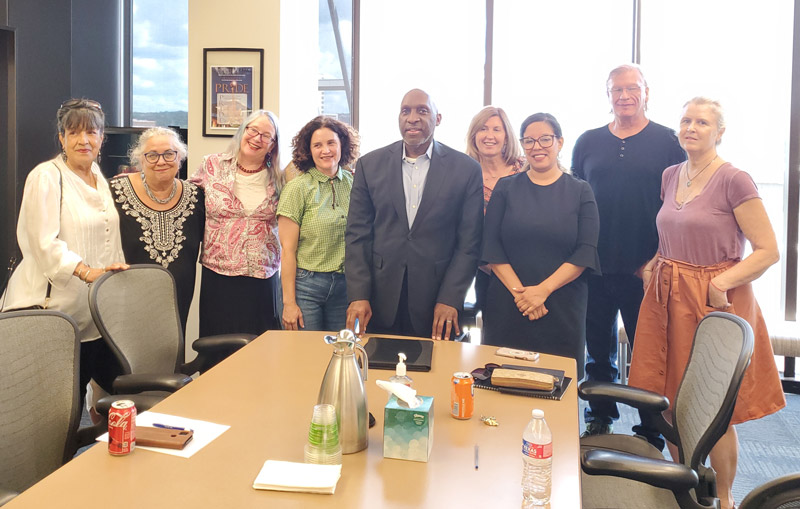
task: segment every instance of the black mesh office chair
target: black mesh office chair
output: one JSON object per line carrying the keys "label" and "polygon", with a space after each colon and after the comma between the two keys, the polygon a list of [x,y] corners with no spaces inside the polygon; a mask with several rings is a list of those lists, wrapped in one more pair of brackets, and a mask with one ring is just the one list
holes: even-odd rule
{"label": "black mesh office chair", "polygon": [[599,435],[581,439],[583,508],[687,509],[718,508],[715,473],[703,465],[711,449],[728,428],[741,382],[752,355],[754,342],[752,330],[746,321],[729,313],[713,312],[702,319],[697,328],[688,364],[676,396],[672,421],[668,424],[661,414],[670,404],[664,396],[628,386],[585,381],[579,388],[579,395],[586,400],[614,400],[650,412],[657,427],[679,449],[678,463],[665,460],[660,451],[640,438],[626,435]]}
{"label": "black mesh office chair", "polygon": [[738,507],[741,509],[795,509],[800,508],[800,472],[796,472],[782,477],[766,483],[756,488],[748,494]]}
{"label": "black mesh office chair", "polygon": [[47,310],[27,310],[0,314],[0,506],[58,468],[72,457],[76,450],[75,434],[80,418],[80,408],[78,387],[79,373],[79,344],[76,324],[70,317],[60,312]]}
{"label": "black mesh office chair", "polygon": [[[147,409],[164,397],[164,392],[174,392],[191,381],[190,375],[210,369],[215,364],[254,339],[253,334],[229,334],[200,338],[192,343],[192,348],[199,353],[193,361],[184,364],[184,336],[179,316],[174,278],[169,271],[156,264],[131,265],[129,270],[105,273],[92,284],[89,294],[89,305],[92,316],[100,332],[121,364],[124,374],[114,380],[114,394],[137,394],[146,391],[163,391],[159,394],[147,394],[131,398],[136,402],[139,412]],[[105,415],[110,404],[120,396],[101,399],[97,406],[98,413]]]}

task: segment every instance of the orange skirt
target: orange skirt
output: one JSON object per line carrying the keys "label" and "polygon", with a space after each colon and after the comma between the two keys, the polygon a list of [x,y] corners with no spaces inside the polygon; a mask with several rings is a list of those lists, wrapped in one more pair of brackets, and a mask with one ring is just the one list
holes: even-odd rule
{"label": "orange skirt", "polygon": [[[698,266],[675,260],[659,258],[642,302],[636,332],[629,384],[669,397],[671,410],[688,361],[697,325],[704,316],[715,309],[707,305],[709,281],[736,263],[726,262],[712,266]],[[749,283],[728,291],[727,296],[731,306],[725,310],[746,320],[753,328],[755,343],[752,358],[739,391],[731,423],[737,424],[771,414],[783,408],[786,404],[766,325]]]}

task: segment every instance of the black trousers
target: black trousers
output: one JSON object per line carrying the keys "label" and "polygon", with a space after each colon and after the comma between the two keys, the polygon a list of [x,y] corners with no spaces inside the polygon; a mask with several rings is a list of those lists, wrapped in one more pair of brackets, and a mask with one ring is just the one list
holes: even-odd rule
{"label": "black trousers", "polygon": [[276,316],[276,295],[280,290],[280,282],[277,274],[267,279],[261,279],[245,276],[224,276],[203,266],[202,273],[200,303],[200,317],[199,332],[201,337],[219,334],[236,333],[249,333],[259,335],[268,330],[281,329]]}
{"label": "black trousers", "polygon": [[[619,374],[617,363],[618,337],[618,328],[617,315],[620,314],[632,349],[633,349],[639,310],[644,293],[642,280],[634,274],[610,274],[599,276],[589,276],[588,281],[588,295],[586,329],[587,347],[586,380],[616,382]],[[584,413],[584,419],[586,423],[610,424],[620,417],[616,403],[595,404],[588,405]],[[633,431],[643,436],[657,448],[663,449],[664,441],[659,432],[655,430],[646,414],[640,413],[641,425],[634,426]]]}

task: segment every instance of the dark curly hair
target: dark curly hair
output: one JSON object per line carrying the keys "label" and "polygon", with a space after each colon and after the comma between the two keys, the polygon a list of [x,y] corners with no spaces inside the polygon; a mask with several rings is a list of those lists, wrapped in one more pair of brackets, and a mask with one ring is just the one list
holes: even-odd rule
{"label": "dark curly hair", "polygon": [[311,138],[314,132],[322,128],[328,128],[337,134],[341,144],[341,154],[339,165],[348,169],[358,157],[359,153],[360,138],[358,132],[352,127],[340,121],[328,116],[317,116],[306,124],[292,139],[293,152],[292,153],[293,161],[298,170],[305,172],[315,166],[310,149]]}

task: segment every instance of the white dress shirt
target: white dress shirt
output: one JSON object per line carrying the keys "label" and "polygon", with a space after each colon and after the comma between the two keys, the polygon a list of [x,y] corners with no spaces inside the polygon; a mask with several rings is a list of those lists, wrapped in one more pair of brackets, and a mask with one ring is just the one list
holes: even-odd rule
{"label": "white dress shirt", "polygon": [[[4,310],[44,304],[48,281],[52,282],[51,299],[48,308],[61,311],[69,315],[78,323],[80,341],[96,340],[100,335],[92,320],[88,306],[88,285],[72,274],[80,261],[94,268],[101,268],[116,262],[124,262],[119,229],[119,219],[109,187],[96,164],[92,163],[92,170],[97,180],[97,189],[90,187],[58,157],[38,165],[29,173],[26,180],[17,228],[17,237],[23,258],[12,276],[2,302]],[[59,171],[62,179],[63,187],[59,183]]]}

